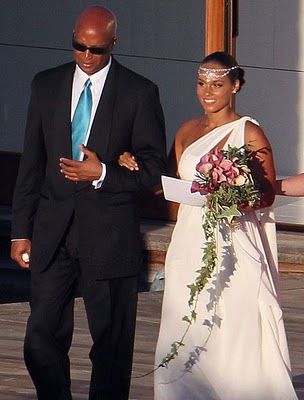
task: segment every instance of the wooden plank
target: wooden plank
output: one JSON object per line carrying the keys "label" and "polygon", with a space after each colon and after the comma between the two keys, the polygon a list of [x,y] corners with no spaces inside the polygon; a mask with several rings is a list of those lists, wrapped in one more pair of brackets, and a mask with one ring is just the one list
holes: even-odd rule
{"label": "wooden plank", "polygon": [[282,273],[304,273],[304,266],[303,264],[291,263],[280,262],[279,265],[279,271]]}
{"label": "wooden plank", "polygon": [[[22,359],[22,348],[26,322],[29,311],[28,303],[0,304],[0,400],[36,400],[35,391]],[[135,378],[150,371],[153,367],[155,347],[158,333],[162,296],[162,292],[144,292],[139,294],[139,299],[133,369],[132,385],[130,395],[130,400],[153,400],[153,375],[151,374],[145,377]],[[282,288],[282,302],[287,335],[288,336],[294,383],[300,400],[304,400],[304,274],[281,274]],[[71,360],[73,400],[83,400],[87,398],[90,376],[90,362],[88,357],[91,341],[88,331],[82,299],[77,299],[75,309],[75,329],[72,347],[70,352]]]}

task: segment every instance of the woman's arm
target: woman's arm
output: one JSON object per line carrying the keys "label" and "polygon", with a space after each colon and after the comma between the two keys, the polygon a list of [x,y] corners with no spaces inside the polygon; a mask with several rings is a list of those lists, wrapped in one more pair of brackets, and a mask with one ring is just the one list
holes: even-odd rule
{"label": "woman's arm", "polygon": [[[188,121],[181,126],[177,132],[170,151],[168,157],[168,173],[174,176],[178,176],[177,170],[179,161],[185,147],[185,140],[187,137],[187,133],[189,129],[189,125],[190,125],[192,121]],[[132,171],[139,171],[139,166],[134,155],[129,152],[125,152],[120,155],[117,161],[119,166],[124,167]]]}
{"label": "woman's arm", "polygon": [[252,161],[251,166],[253,178],[261,194],[261,198],[259,204],[255,209],[267,207],[273,204],[275,196],[275,178],[276,176],[274,163],[272,149],[270,144],[262,129],[250,121],[246,123],[245,136],[246,145],[252,157]]}

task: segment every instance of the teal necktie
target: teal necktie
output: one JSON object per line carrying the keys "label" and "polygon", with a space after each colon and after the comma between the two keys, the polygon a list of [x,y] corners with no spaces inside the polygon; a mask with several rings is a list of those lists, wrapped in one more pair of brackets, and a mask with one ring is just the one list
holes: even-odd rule
{"label": "teal necktie", "polygon": [[81,94],[76,108],[74,114],[71,125],[72,129],[72,152],[74,160],[79,160],[81,151],[80,152],[79,146],[84,143],[85,138],[89,127],[90,121],[91,112],[92,104],[92,96],[90,87],[92,82],[88,78]]}

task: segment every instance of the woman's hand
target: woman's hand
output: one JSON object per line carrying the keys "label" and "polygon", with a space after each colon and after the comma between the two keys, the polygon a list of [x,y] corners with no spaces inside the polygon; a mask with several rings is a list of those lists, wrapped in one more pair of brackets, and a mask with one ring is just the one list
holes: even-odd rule
{"label": "woman's hand", "polygon": [[139,167],[136,161],[135,156],[128,152],[124,152],[123,154],[119,156],[118,160],[118,164],[121,166],[126,168],[132,171],[138,171],[139,169]]}

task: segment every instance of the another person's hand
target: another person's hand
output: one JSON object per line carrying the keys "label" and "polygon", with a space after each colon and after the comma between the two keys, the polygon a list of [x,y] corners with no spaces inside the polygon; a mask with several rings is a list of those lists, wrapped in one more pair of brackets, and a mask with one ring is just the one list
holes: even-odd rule
{"label": "another person's hand", "polygon": [[19,240],[15,240],[11,242],[11,257],[21,268],[28,269],[30,266],[31,243],[31,241],[27,239],[23,239]]}
{"label": "another person's hand", "polygon": [[293,196],[304,196],[304,172],[293,176],[290,176],[284,179],[280,179],[276,181],[276,194],[278,195]]}
{"label": "another person's hand", "polygon": [[118,163],[119,165],[124,167],[132,171],[138,171],[139,169],[139,167],[136,161],[135,156],[128,152],[124,152],[123,154],[119,156]]}
{"label": "another person's hand", "polygon": [[79,146],[86,157],[83,161],[78,161],[65,158],[60,158],[60,162],[59,164],[60,168],[60,172],[64,175],[66,179],[77,182],[80,181],[91,181],[98,180],[102,174],[102,165],[95,152],[88,150],[84,145]]}

